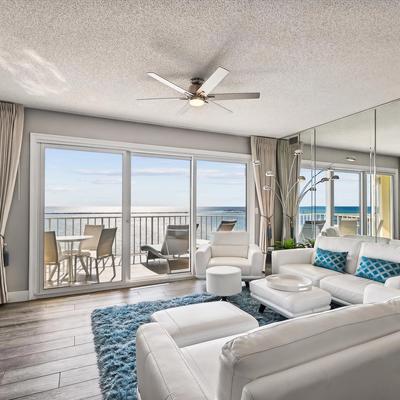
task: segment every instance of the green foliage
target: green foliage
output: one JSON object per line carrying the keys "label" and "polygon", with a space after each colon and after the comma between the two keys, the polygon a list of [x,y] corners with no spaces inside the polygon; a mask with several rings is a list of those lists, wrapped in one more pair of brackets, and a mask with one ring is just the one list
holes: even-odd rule
{"label": "green foliage", "polygon": [[315,240],[313,239],[308,239],[303,243],[299,243],[294,239],[287,239],[283,241],[275,241],[274,249],[277,250],[295,249],[298,248],[313,248],[314,246]]}

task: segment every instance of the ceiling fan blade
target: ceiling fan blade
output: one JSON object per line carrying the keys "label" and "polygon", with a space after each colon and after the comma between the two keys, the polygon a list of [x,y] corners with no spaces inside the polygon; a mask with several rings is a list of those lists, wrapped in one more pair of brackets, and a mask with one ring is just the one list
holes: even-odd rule
{"label": "ceiling fan blade", "polygon": [[150,100],[164,100],[168,99],[173,100],[171,99],[180,100],[189,100],[185,97],[157,97],[153,98],[140,98],[136,99],[137,101]]}
{"label": "ceiling fan blade", "polygon": [[229,74],[229,71],[224,68],[220,67],[218,67],[216,71],[206,80],[196,92],[198,94],[203,93],[207,96],[217,85],[221,83],[224,78]]}
{"label": "ceiling fan blade", "polygon": [[256,92],[252,92],[254,93],[230,93],[212,94],[208,96],[209,99],[218,100],[231,100],[252,99],[259,99],[260,97],[260,93]]}
{"label": "ceiling fan blade", "polygon": [[194,95],[193,94],[180,87],[173,83],[169,81],[164,78],[153,72],[148,72],[147,74],[154,79],[175,90],[189,97],[191,97]]}
{"label": "ceiling fan blade", "polygon": [[222,105],[214,101],[209,101],[208,104],[213,104],[221,108],[230,113],[233,113],[233,111]]}

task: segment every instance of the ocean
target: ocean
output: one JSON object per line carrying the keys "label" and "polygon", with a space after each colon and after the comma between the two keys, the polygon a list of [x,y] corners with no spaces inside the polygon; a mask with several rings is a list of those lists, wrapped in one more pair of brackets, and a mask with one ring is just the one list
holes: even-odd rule
{"label": "ocean", "polygon": [[[360,214],[360,207],[358,206],[336,206],[334,209],[335,214]],[[301,206],[300,209],[300,213],[298,214],[309,214],[313,213],[313,211],[314,207],[308,206]],[[326,207],[324,206],[316,206],[315,209],[315,213],[318,214],[322,214],[326,213]],[[370,212],[372,207],[368,207],[368,212]]]}

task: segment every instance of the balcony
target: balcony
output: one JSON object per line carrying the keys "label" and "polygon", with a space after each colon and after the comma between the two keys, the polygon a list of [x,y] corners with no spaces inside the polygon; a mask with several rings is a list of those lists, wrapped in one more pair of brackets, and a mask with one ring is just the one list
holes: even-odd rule
{"label": "balcony", "polygon": [[[137,213],[131,213],[130,246],[130,267],[131,280],[144,280],[162,275],[190,271],[189,256],[179,258],[171,263],[171,268],[167,269],[164,260],[158,260],[147,263],[147,253],[141,250],[142,245],[155,245],[163,243],[167,225],[187,225],[191,222],[189,212],[145,212]],[[68,212],[62,213],[50,212],[45,214],[44,231],[55,231],[56,237],[82,235],[86,224],[95,225],[102,225],[106,228],[117,228],[116,239],[113,245],[113,252],[115,256],[116,270],[116,277],[112,279],[113,273],[110,260],[101,266],[100,283],[121,281],[122,271],[121,259],[122,251],[122,213],[84,212]],[[235,230],[243,230],[246,226],[246,211],[230,211],[224,214],[204,213],[197,214],[197,221],[196,240],[210,240],[212,232],[216,231],[222,220],[236,220]],[[77,273],[73,285],[96,283],[93,275],[87,276],[78,263]],[[72,285],[66,278],[58,282],[55,278],[49,279],[50,273],[46,271],[45,288]],[[66,250],[66,245],[60,242],[61,252]]]}

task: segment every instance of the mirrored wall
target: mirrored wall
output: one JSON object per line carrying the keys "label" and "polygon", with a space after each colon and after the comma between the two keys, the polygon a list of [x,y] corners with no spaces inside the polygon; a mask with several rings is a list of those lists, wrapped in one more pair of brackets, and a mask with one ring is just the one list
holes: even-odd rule
{"label": "mirrored wall", "polygon": [[400,101],[395,101],[390,103],[321,125],[299,133],[298,135],[303,151],[301,166],[301,175],[302,179],[299,189],[299,204],[296,231],[298,242],[305,242],[321,234],[329,236],[357,236],[362,235],[376,238],[399,239],[398,213],[399,201],[400,131]]}

